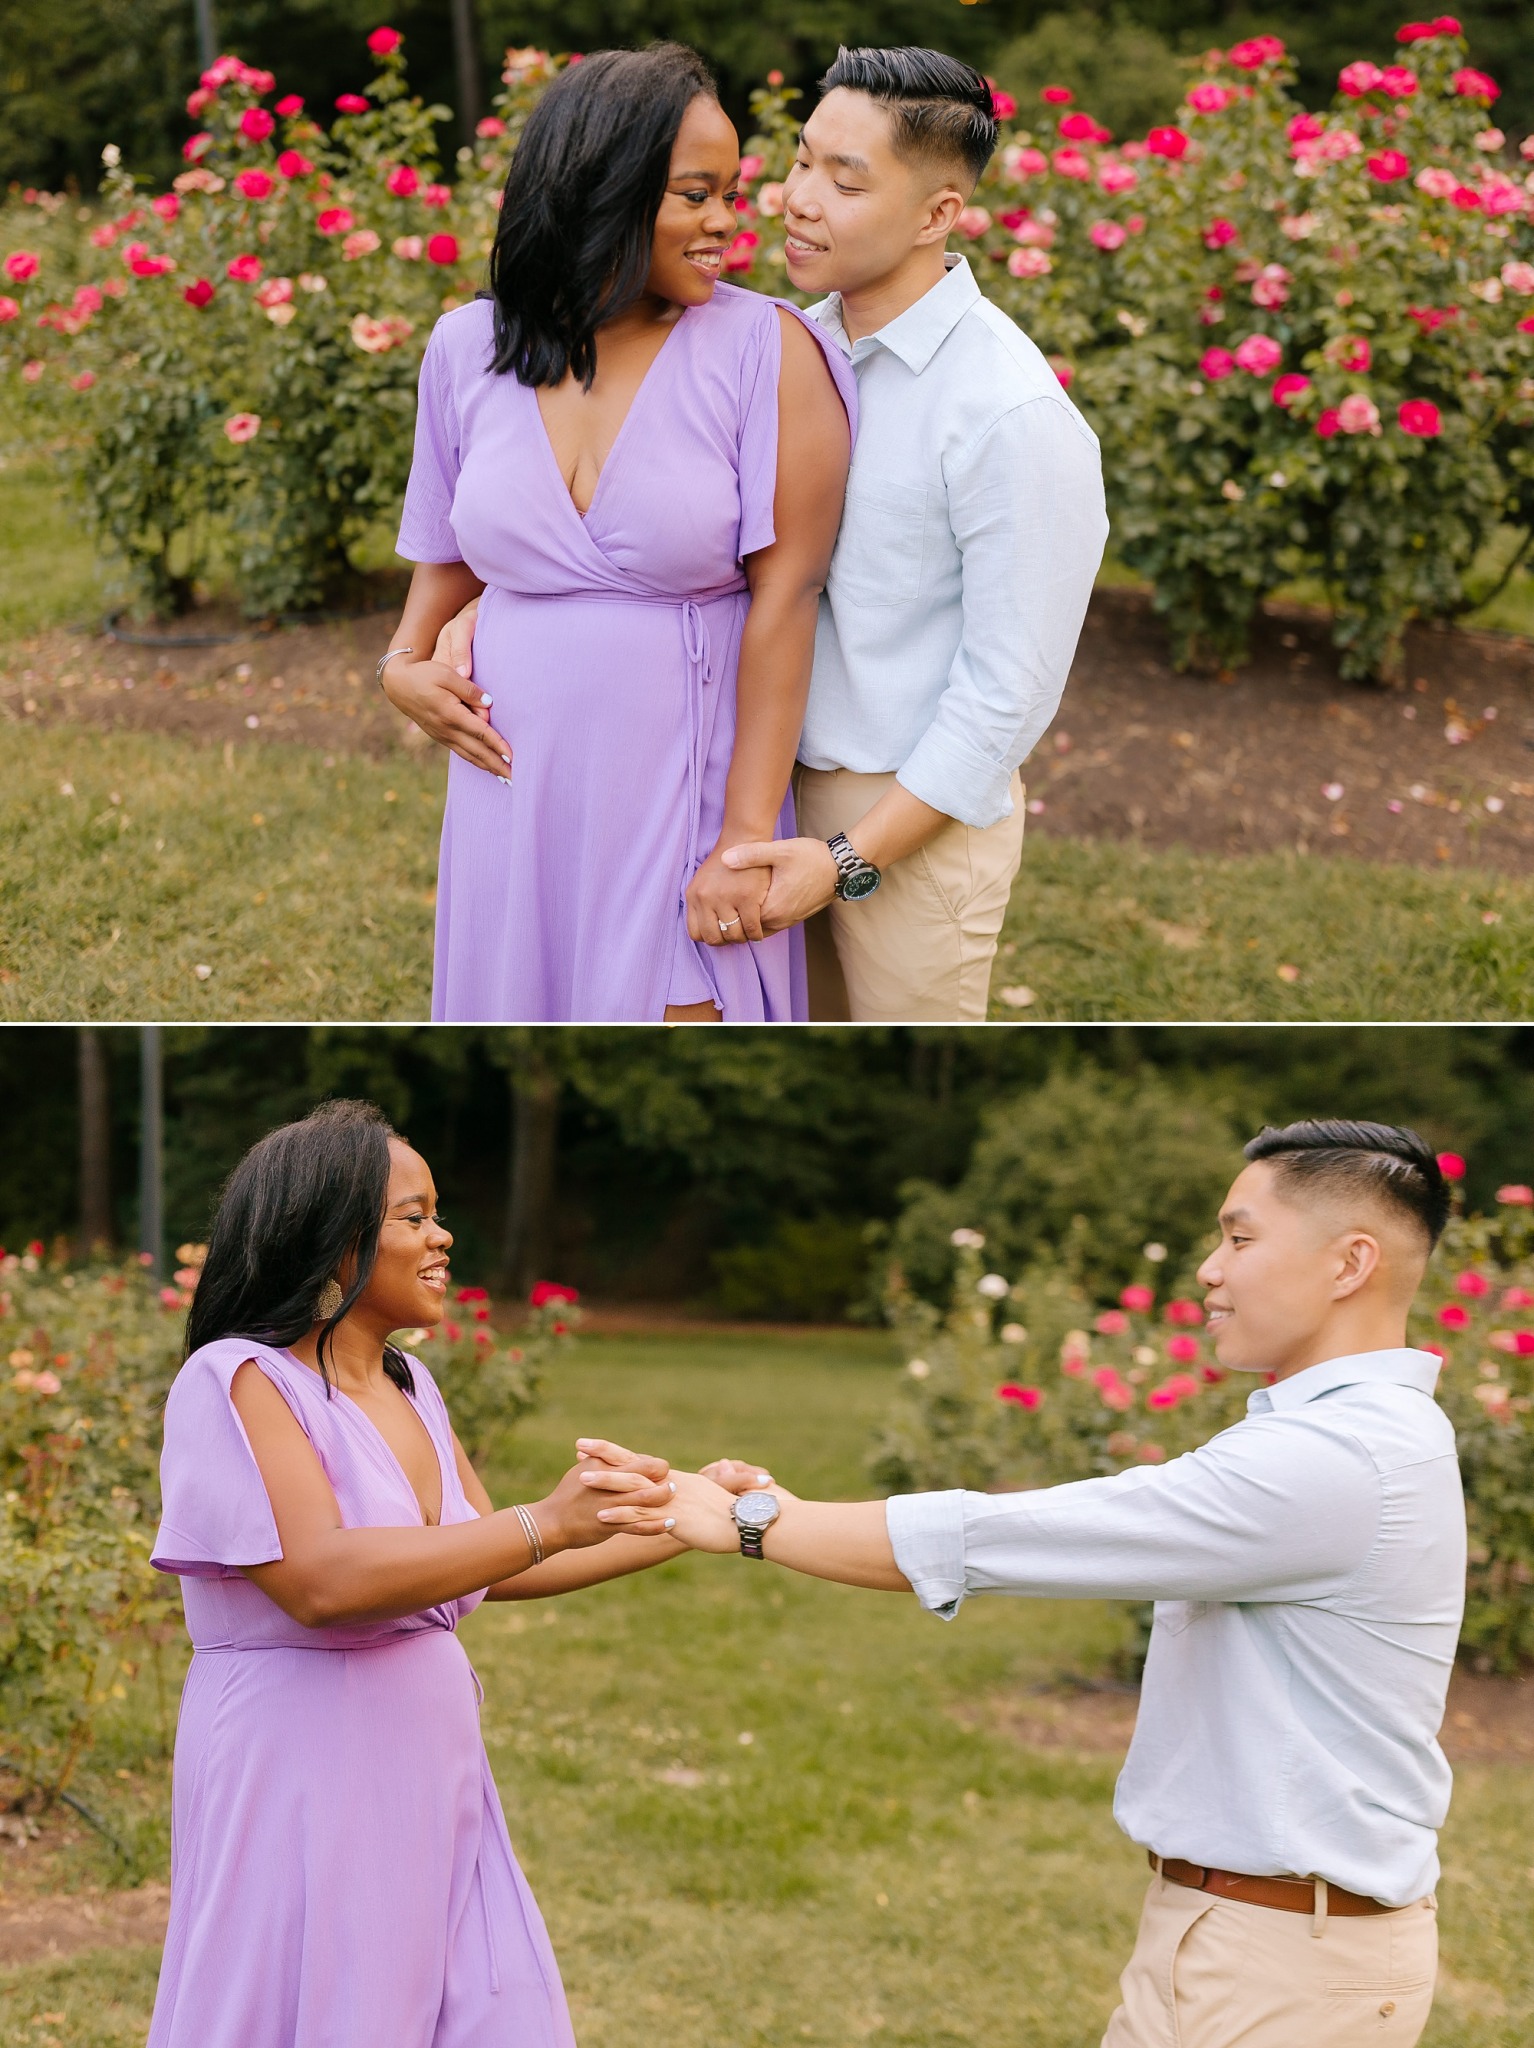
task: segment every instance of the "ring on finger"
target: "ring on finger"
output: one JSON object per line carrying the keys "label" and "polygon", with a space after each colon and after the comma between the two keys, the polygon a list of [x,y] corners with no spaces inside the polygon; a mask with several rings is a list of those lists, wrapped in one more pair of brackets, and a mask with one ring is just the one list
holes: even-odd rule
{"label": "ring on finger", "polygon": [[725,934],[737,924],[741,921],[738,915],[727,921],[721,920],[717,920],[721,934]]}

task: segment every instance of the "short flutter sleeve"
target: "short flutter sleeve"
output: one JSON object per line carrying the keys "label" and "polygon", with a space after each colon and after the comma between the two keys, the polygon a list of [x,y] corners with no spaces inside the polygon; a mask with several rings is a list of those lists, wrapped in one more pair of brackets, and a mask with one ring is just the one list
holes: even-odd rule
{"label": "short flutter sleeve", "polygon": [[421,367],[412,465],[406,490],[397,551],[406,560],[431,563],[458,562],[463,553],[450,522],[461,459],[460,421],[453,389],[450,347],[441,321],[428,340]]}
{"label": "short flutter sleeve", "polygon": [[742,402],[739,459],[741,520],[739,554],[741,559],[772,544],[777,537],[774,516],[778,462],[779,384],[782,356],[780,309],[798,319],[818,343],[856,437],[857,402],[855,377],[850,364],[827,334],[786,301],[766,300],[771,316],[761,322],[742,358]]}
{"label": "short flutter sleeve", "polygon": [[150,1562],[160,1571],[186,1577],[217,1577],[245,1567],[278,1561],[283,1555],[270,1499],[230,1391],[233,1376],[243,1362],[254,1360],[283,1392],[279,1376],[262,1361],[259,1348],[241,1340],[222,1340],[193,1354],[181,1368],[167,1399],[161,1468],[162,1518]]}

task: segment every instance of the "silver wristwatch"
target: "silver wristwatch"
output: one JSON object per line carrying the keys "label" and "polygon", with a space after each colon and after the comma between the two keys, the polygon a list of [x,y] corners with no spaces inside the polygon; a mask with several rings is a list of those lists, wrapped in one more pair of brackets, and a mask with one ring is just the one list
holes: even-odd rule
{"label": "silver wristwatch", "polygon": [[765,1491],[749,1491],[734,1500],[731,1513],[739,1534],[741,1551],[744,1556],[760,1560],[764,1557],[763,1540],[765,1533],[779,1517],[780,1505],[775,1495]]}
{"label": "silver wristwatch", "polygon": [[843,832],[837,832],[826,841],[838,869],[838,878],[835,895],[843,901],[856,901],[871,895],[879,886],[882,878],[880,870],[857,853]]}

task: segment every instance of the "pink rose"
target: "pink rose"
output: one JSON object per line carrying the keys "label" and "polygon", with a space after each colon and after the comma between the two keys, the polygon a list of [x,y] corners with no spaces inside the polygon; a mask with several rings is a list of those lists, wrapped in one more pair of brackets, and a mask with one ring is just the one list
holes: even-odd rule
{"label": "pink rose", "polygon": [[1239,231],[1234,223],[1223,217],[1216,217],[1202,231],[1202,238],[1206,247],[1213,251],[1226,246],[1238,239]]}
{"label": "pink rose", "polygon": [[1092,167],[1088,158],[1074,146],[1055,151],[1052,161],[1053,168],[1058,176],[1075,180],[1089,180],[1092,175]]}
{"label": "pink rose", "polygon": [[1178,127],[1168,125],[1151,128],[1145,139],[1147,148],[1150,154],[1173,160],[1181,159],[1186,153],[1189,143],[1189,136]]}
{"label": "pink rose", "polygon": [[251,169],[240,172],[233,180],[234,188],[244,197],[254,202],[267,199],[275,188],[275,180],[263,170]]}
{"label": "pink rose", "polygon": [[1509,1184],[1497,1189],[1496,1199],[1499,1204],[1507,1206],[1534,1206],[1534,1187],[1522,1184]]}
{"label": "pink rose", "polygon": [[386,56],[398,49],[403,40],[401,33],[387,26],[381,26],[370,33],[366,40],[369,51],[376,56]]}
{"label": "pink rose", "polygon": [[357,94],[347,93],[338,97],[335,103],[337,111],[345,115],[355,115],[365,113],[369,110],[369,103],[365,97]]}
{"label": "pink rose", "polygon": [[1094,1327],[1100,1335],[1122,1335],[1129,1329],[1128,1318],[1119,1310],[1108,1310],[1099,1315],[1096,1319]]}
{"label": "pink rose", "polygon": [[1104,219],[1094,222],[1089,230],[1089,238],[1095,247],[1104,252],[1112,252],[1121,247],[1127,238],[1127,230],[1118,222]]}
{"label": "pink rose", "polygon": [[264,309],[289,303],[294,297],[294,282],[288,277],[274,277],[261,284],[253,295],[256,303]]}
{"label": "pink rose", "polygon": [[315,224],[318,232],[327,236],[344,235],[355,226],[355,216],[346,207],[332,207],[321,210],[317,215]]}
{"label": "pink rose", "polygon": [[1205,1315],[1200,1304],[1189,1299],[1175,1298],[1166,1304],[1164,1311],[1165,1320],[1174,1326],[1195,1327],[1202,1325]]}
{"label": "pink rose", "polygon": [[187,96],[185,110],[189,118],[200,118],[215,97],[214,92],[206,87],[200,87]]}
{"label": "pink rose", "polygon": [[1010,1382],[999,1385],[996,1389],[996,1398],[1022,1408],[1027,1411],[1035,1411],[1040,1407],[1042,1400],[1041,1389]]}
{"label": "pink rose", "polygon": [[86,370],[77,374],[70,379],[71,388],[78,392],[84,392],[92,388],[96,380],[94,372]]}
{"label": "pink rose", "polygon": [[1121,1291],[1119,1301],[1121,1308],[1131,1312],[1146,1312],[1153,1306],[1154,1294],[1151,1288],[1142,1284],[1132,1284]]}
{"label": "pink rose", "polygon": [[429,207],[444,208],[450,204],[452,196],[451,188],[438,183],[430,183],[420,193],[421,203]]}
{"label": "pink rose", "polygon": [[1361,374],[1369,371],[1372,363],[1372,352],[1370,342],[1364,336],[1344,336],[1330,344],[1325,353],[1344,370]]}
{"label": "pink rose", "polygon": [[1168,1340],[1165,1348],[1168,1359],[1175,1363],[1188,1364],[1197,1359],[1199,1349],[1198,1340],[1190,1336],[1177,1336]]}
{"label": "pink rose", "polygon": [[36,275],[40,265],[40,259],[36,253],[26,250],[18,250],[9,254],[5,259],[3,267],[5,275],[13,282],[24,282]]}
{"label": "pink rose", "polygon": [[1283,305],[1289,297],[1290,274],[1284,266],[1274,263],[1266,264],[1251,285],[1250,292],[1253,303],[1264,308],[1275,308]]}
{"label": "pink rose", "polygon": [[1062,104],[1070,104],[1075,96],[1069,89],[1062,86],[1047,86],[1041,89],[1040,98],[1044,103],[1053,105]]}
{"label": "pink rose", "polygon": [[234,282],[255,282],[261,275],[264,267],[261,259],[252,253],[242,253],[231,260],[227,266],[227,276]]}
{"label": "pink rose", "polygon": [[1490,1293],[1490,1283],[1484,1274],[1470,1268],[1455,1276],[1455,1291],[1463,1297],[1476,1299],[1483,1298]]}
{"label": "pink rose", "polygon": [[60,1392],[62,1383],[58,1376],[50,1370],[41,1370],[31,1377],[31,1385],[34,1391],[45,1396],[51,1396]]}
{"label": "pink rose", "polygon": [[246,139],[253,142],[265,141],[273,132],[276,125],[272,114],[264,108],[248,108],[241,114],[238,126],[240,134]]}
{"label": "pink rose", "polygon": [[1239,69],[1256,70],[1268,63],[1278,61],[1285,53],[1285,46],[1279,38],[1270,34],[1264,34],[1236,43],[1227,53],[1228,61]]}
{"label": "pink rose", "polygon": [[1195,113],[1206,114],[1215,114],[1223,111],[1238,96],[1232,88],[1210,81],[1198,83],[1191,87],[1186,94],[1186,102]]}
{"label": "pink rose", "polygon": [[774,218],[781,217],[783,210],[783,198],[784,188],[781,182],[769,181],[764,183],[759,187],[756,197],[756,203],[760,214],[765,217]]}
{"label": "pink rose", "polygon": [[416,194],[421,182],[419,172],[410,165],[400,164],[390,168],[385,180],[388,191],[396,197],[406,198]]}
{"label": "pink rose", "polygon": [[1011,252],[1007,260],[1007,269],[1012,276],[1021,279],[1032,279],[1048,273],[1053,267],[1051,258],[1043,249],[1035,247],[1018,247]]}
{"label": "pink rose", "polygon": [[475,133],[479,139],[493,139],[506,133],[506,123],[497,116],[485,116],[476,124]]}
{"label": "pink rose", "polygon": [[1454,93],[1460,96],[1482,100],[1489,103],[1500,96],[1501,87],[1484,72],[1468,67],[1456,71],[1451,77],[1450,84]]}
{"label": "pink rose", "polygon": [[1470,1319],[1468,1312],[1456,1303],[1448,1303],[1439,1309],[1437,1319],[1442,1327],[1452,1330],[1462,1330],[1468,1327]]}
{"label": "pink rose", "polygon": [[310,174],[314,168],[313,163],[299,152],[291,149],[282,152],[277,158],[277,169],[284,178],[291,180]]}
{"label": "pink rose", "polygon": [[991,225],[992,216],[986,207],[971,204],[963,208],[955,223],[957,230],[967,238],[975,239],[984,234]]}
{"label": "pink rose", "polygon": [[184,288],[182,295],[186,302],[196,308],[205,307],[215,296],[215,286],[205,278],[200,278]]}
{"label": "pink rose", "polygon": [[455,236],[447,233],[439,233],[431,236],[426,243],[426,254],[427,260],[440,266],[451,266],[459,260],[459,245]]}
{"label": "pink rose", "polygon": [[1007,121],[1013,119],[1017,112],[1017,102],[1013,96],[1002,89],[993,85],[991,89],[992,104],[994,117],[999,121]]}
{"label": "pink rose", "polygon": [[759,155],[748,153],[741,157],[740,171],[742,180],[748,184],[758,178],[765,167],[765,159]]}
{"label": "pink rose", "polygon": [[1518,1286],[1513,1286],[1504,1291],[1500,1304],[1503,1309],[1526,1308],[1534,1307],[1534,1291]]}
{"label": "pink rose", "polygon": [[343,260],[354,261],[377,250],[380,246],[380,239],[376,232],[366,227],[349,233],[342,241]]}
{"label": "pink rose", "polygon": [[1380,431],[1380,416],[1376,404],[1364,394],[1352,393],[1343,399],[1337,410],[1339,427],[1346,434],[1374,434]]}
{"label": "pink rose", "polygon": [[1463,1180],[1467,1169],[1464,1157],[1453,1152],[1445,1151],[1436,1155],[1439,1168],[1445,1179],[1452,1182]]}
{"label": "pink rose", "polygon": [[1083,112],[1075,112],[1061,118],[1057,126],[1057,133],[1064,140],[1074,142],[1094,142],[1107,139],[1108,131],[1101,129],[1093,117]]}
{"label": "pink rose", "polygon": [[1290,372],[1279,376],[1273,384],[1271,395],[1274,404],[1281,409],[1287,410],[1293,399],[1312,386],[1310,378],[1302,374]]}
{"label": "pink rose", "polygon": [[8,296],[0,296],[0,325],[18,319],[21,310],[19,304],[15,299]]}
{"label": "pink rose", "polygon": [[1113,194],[1133,189],[1138,183],[1138,174],[1130,165],[1114,159],[1101,162],[1098,169],[1098,184],[1105,193]]}
{"label": "pink rose", "polygon": [[181,199],[175,192],[159,195],[151,201],[151,209],[159,218],[168,223],[172,223],[177,219],[181,205]]}
{"label": "pink rose", "polygon": [[1049,357],[1049,362],[1062,388],[1068,389],[1074,378],[1074,370],[1070,364],[1057,357]]}
{"label": "pink rose", "polygon": [[1174,1409],[1179,1405],[1181,1395],[1174,1389],[1166,1385],[1151,1389],[1146,1396],[1146,1405],[1149,1410],[1166,1411]]}
{"label": "pink rose", "polygon": [[302,96],[290,93],[275,103],[275,112],[285,118],[295,118],[303,112],[305,102]]}
{"label": "pink rose", "polygon": [[1509,262],[1503,265],[1500,272],[1501,281],[1506,289],[1519,295],[1534,295],[1534,263],[1520,260]]}
{"label": "pink rose", "polygon": [[1319,116],[1308,112],[1302,112],[1291,119],[1285,131],[1291,144],[1318,140],[1325,133],[1325,123]]}
{"label": "pink rose", "polygon": [[168,256],[143,253],[131,256],[128,260],[128,267],[133,275],[143,278],[153,278],[167,274],[176,267],[174,260]]}
{"label": "pink rose", "polygon": [[416,261],[421,259],[424,249],[424,241],[420,235],[397,237],[391,245],[392,253],[401,260]]}
{"label": "pink rose", "polygon": [[1433,438],[1441,432],[1441,416],[1438,407],[1428,400],[1411,399],[1402,402],[1398,409],[1398,425],[1404,433],[1417,438]]}
{"label": "pink rose", "polygon": [[1370,174],[1377,182],[1386,183],[1399,181],[1410,174],[1410,161],[1404,153],[1395,149],[1386,149],[1367,159],[1367,167]]}
{"label": "pink rose", "polygon": [[1417,92],[1419,83],[1416,73],[1405,66],[1393,65],[1384,68],[1381,77],[1381,90],[1395,99],[1407,99]]}
{"label": "pink rose", "polygon": [[1030,146],[1015,146],[1004,152],[1003,166],[1014,179],[1022,179],[1043,174],[1049,167],[1048,157],[1040,150]]}
{"label": "pink rose", "polygon": [[1338,408],[1326,408],[1317,418],[1314,431],[1319,438],[1333,438],[1340,430],[1340,420]]}
{"label": "pink rose", "polygon": [[94,285],[85,284],[76,288],[72,302],[75,312],[88,318],[102,309],[104,302],[102,294]]}
{"label": "pink rose", "polygon": [[1385,74],[1378,66],[1367,60],[1358,60],[1344,67],[1339,75],[1338,84],[1340,90],[1349,97],[1360,98],[1374,91],[1383,84]]}
{"label": "pink rose", "polygon": [[230,417],[224,424],[224,432],[231,443],[240,444],[253,440],[259,432],[262,424],[260,416],[250,412],[241,412]]}
{"label": "pink rose", "polygon": [[29,384],[37,383],[44,374],[45,364],[42,360],[32,359],[23,364],[21,372],[23,381]]}
{"label": "pink rose", "polygon": [[1458,187],[1459,182],[1452,172],[1438,166],[1428,166],[1418,173],[1415,182],[1416,188],[1429,197],[1439,199],[1450,199]]}
{"label": "pink rose", "polygon": [[1199,369],[1201,374],[1208,382],[1218,382],[1232,375],[1236,368],[1236,359],[1233,353],[1221,347],[1209,347],[1200,358]]}

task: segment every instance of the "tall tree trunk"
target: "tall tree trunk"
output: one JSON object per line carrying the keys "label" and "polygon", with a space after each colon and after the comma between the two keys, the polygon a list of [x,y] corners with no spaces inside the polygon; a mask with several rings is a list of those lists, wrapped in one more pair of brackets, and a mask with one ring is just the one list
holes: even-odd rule
{"label": "tall tree trunk", "polygon": [[165,1266],[163,1184],[163,1056],[161,1031],[159,1026],[140,1026],[141,1071],[139,1185],[139,1250],[148,1257],[149,1269],[158,1277],[164,1278]]}
{"label": "tall tree trunk", "polygon": [[79,1249],[87,1257],[96,1249],[109,1250],[114,1238],[110,1172],[110,1135],[107,1064],[101,1034],[95,1027],[80,1027],[77,1041],[80,1144],[79,1165]]}
{"label": "tall tree trunk", "polygon": [[460,129],[464,142],[471,145],[481,109],[479,52],[473,0],[450,0]]}
{"label": "tall tree trunk", "polygon": [[539,1278],[548,1277],[539,1270],[547,1256],[555,1174],[560,1081],[557,1075],[536,1058],[510,1073],[510,1174],[498,1283],[524,1296]]}

